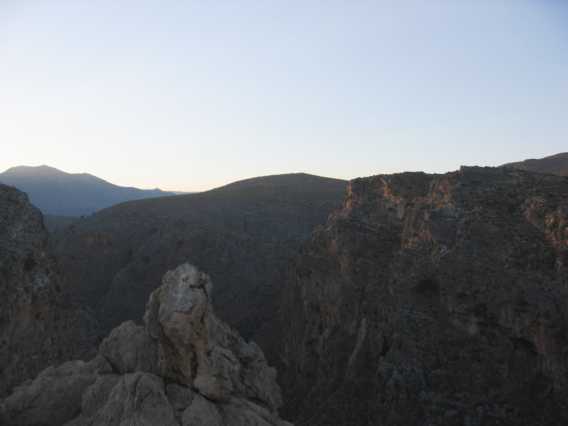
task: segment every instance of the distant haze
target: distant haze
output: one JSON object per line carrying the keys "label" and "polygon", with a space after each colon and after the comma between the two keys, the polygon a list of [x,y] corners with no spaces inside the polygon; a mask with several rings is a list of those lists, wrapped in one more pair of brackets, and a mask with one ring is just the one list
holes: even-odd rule
{"label": "distant haze", "polygon": [[16,165],[50,165],[69,172],[88,172],[119,185],[180,191],[200,191],[247,177],[300,171],[343,179],[405,170],[446,171],[464,164],[496,165],[527,158],[538,158],[565,151],[568,144],[568,2],[550,0],[400,1],[239,1],[191,2],[51,0],[53,1],[0,1],[0,138],[1,144],[0,171]]}
{"label": "distant haze", "polygon": [[90,174],[70,174],[48,166],[31,167],[20,166],[11,168],[0,174],[0,183],[15,187],[28,194],[31,202],[45,214],[61,216],[75,216],[88,215],[102,209],[127,201],[149,198],[161,197],[175,194],[162,191],[158,189],[150,190],[142,190],[137,188],[117,186]]}

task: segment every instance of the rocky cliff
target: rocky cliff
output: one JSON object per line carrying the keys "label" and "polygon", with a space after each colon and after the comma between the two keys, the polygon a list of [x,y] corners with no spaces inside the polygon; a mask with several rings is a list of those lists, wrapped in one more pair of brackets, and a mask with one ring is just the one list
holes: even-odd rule
{"label": "rocky cliff", "polygon": [[11,187],[0,185],[0,396],[6,393],[11,387],[36,374],[42,369],[54,362],[58,362],[87,354],[96,329],[93,322],[87,313],[74,307],[62,298],[59,278],[56,265],[47,248],[47,234],[43,224],[41,213],[30,204],[25,194]]}
{"label": "rocky cliff", "polygon": [[151,294],[144,318],[145,326],[139,326],[129,321],[114,329],[101,345],[97,356],[91,362],[74,361],[46,369],[36,379],[16,388],[15,392],[0,403],[0,423],[14,425],[79,426],[90,425],[113,426],[125,425],[196,426],[200,425],[221,426],[291,426],[278,417],[277,410],[282,403],[280,390],[276,382],[276,371],[268,366],[261,350],[253,343],[247,343],[234,331],[215,316],[211,304],[212,285],[208,276],[189,264],[184,264],[165,274],[161,286]]}
{"label": "rocky cliff", "polygon": [[568,178],[506,169],[464,168],[442,176],[413,173],[379,176],[351,181],[344,205],[312,239],[294,264],[282,311],[284,341],[282,382],[288,404],[285,411],[296,417],[299,425],[546,425],[567,424],[568,415]]}

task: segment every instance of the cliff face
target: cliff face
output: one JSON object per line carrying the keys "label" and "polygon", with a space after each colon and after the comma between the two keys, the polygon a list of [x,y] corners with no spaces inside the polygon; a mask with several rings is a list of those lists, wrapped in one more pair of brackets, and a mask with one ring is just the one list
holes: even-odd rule
{"label": "cliff face", "polygon": [[287,412],[297,416],[297,424],[371,425],[538,425],[566,423],[568,415],[568,178],[505,169],[463,168],[458,172],[441,175],[409,173],[352,180],[343,206],[314,236],[295,263],[282,310],[285,370],[281,374],[288,404]]}
{"label": "cliff face", "polygon": [[217,426],[292,426],[278,417],[277,410],[281,403],[281,393],[276,381],[276,371],[268,366],[261,350],[253,343],[247,343],[234,331],[215,316],[211,304],[212,285],[208,276],[189,264],[184,264],[165,274],[161,286],[150,295],[144,319],[145,327],[136,325],[131,321],[126,322],[113,330],[100,346],[98,355],[90,362],[75,361],[46,369],[35,380],[17,388],[14,393],[0,403],[0,423],[15,425],[77,426],[96,425],[107,426],[133,424],[139,425],[188,426],[206,425]]}
{"label": "cliff face", "polygon": [[53,362],[58,362],[88,353],[90,338],[95,327],[87,314],[66,303],[60,295],[59,278],[53,258],[47,253],[47,234],[44,228],[41,213],[29,203],[26,195],[13,188],[0,185],[0,396],[6,393],[11,387],[32,376]]}

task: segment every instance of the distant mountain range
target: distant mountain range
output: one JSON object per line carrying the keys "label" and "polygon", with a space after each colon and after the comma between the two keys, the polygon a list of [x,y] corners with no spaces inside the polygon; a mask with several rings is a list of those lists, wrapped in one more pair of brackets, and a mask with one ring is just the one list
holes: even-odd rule
{"label": "distant mountain range", "polygon": [[146,190],[130,187],[123,187],[115,185],[97,177],[86,173],[76,174],[67,173],[46,165],[37,167],[21,166],[11,168],[0,174],[0,182],[15,187],[28,194],[32,203],[41,210],[44,214],[62,216],[75,216],[88,215],[102,209],[122,202],[171,195],[175,194],[157,189]]}
{"label": "distant mountain range", "polygon": [[541,173],[553,174],[563,176],[568,176],[568,152],[566,153],[561,153],[539,159],[528,159],[524,161],[505,164],[503,167],[506,167]]}

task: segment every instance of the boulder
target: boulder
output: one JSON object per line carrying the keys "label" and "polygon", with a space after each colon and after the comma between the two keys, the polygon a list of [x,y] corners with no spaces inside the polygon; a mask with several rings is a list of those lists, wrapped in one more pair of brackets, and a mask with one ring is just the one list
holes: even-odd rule
{"label": "boulder", "polygon": [[174,411],[167,398],[163,381],[160,377],[145,372],[127,373],[120,377],[112,389],[103,405],[93,413],[82,412],[79,417],[70,422],[65,426],[119,426],[129,424],[143,426],[161,425],[166,426],[178,426]]}
{"label": "boulder", "polygon": [[117,374],[134,373],[132,372],[140,371],[157,374],[157,347],[156,343],[145,331],[144,327],[136,325],[133,321],[128,321],[113,329],[108,337],[104,339],[99,348],[99,354],[107,360]]}
{"label": "boulder", "polygon": [[182,421],[182,426],[222,426],[225,424],[219,410],[218,406],[212,402],[201,396],[197,395],[193,400],[190,406],[184,411]]}

